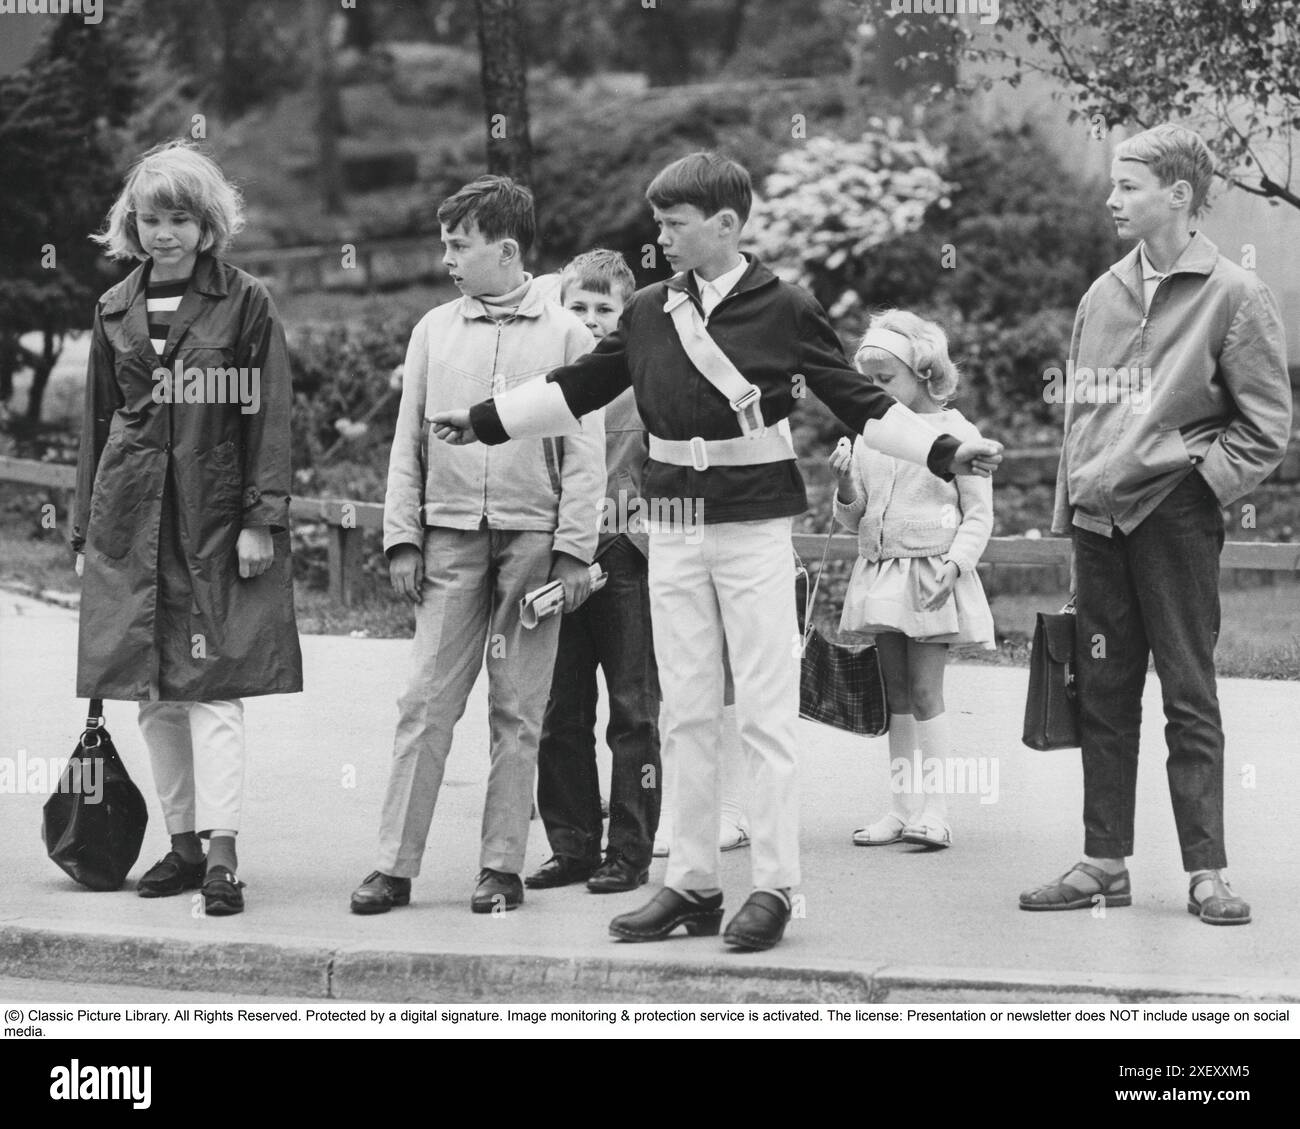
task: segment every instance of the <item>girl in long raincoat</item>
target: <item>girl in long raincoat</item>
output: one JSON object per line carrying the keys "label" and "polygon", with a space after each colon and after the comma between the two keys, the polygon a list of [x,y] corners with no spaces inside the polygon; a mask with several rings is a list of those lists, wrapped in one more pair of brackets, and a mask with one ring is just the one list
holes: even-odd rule
{"label": "girl in long raincoat", "polygon": [[235,857],[245,770],[243,697],[302,690],[301,659],[294,612],[289,540],[291,378],[284,336],[273,302],[260,282],[217,258],[243,223],[242,200],[214,162],[186,142],[153,148],[133,166],[97,240],[111,257],[143,260],[137,269],[101,297],[95,314],[71,540],[82,579],[77,695],[139,702],[139,718],[172,847],[137,883],[141,897],[169,896],[201,887],[207,914],[237,914],[245,905]]}

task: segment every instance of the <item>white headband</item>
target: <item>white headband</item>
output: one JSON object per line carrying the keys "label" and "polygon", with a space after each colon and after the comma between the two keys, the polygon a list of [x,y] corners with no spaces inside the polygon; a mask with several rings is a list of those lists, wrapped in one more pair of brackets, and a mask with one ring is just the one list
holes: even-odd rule
{"label": "white headband", "polygon": [[865,334],[858,351],[868,347],[874,347],[884,350],[903,362],[910,370],[916,371],[914,343],[907,337],[896,331],[884,328],[869,328]]}

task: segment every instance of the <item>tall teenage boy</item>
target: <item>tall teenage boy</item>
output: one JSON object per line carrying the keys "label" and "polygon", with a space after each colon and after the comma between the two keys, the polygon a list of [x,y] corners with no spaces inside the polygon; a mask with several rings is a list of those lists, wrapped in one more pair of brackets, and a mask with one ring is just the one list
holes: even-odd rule
{"label": "tall teenage boy", "polygon": [[588,352],[594,340],[579,320],[548,299],[522,264],[535,232],[532,193],[505,177],[487,176],[474,180],[442,203],[438,211],[445,263],[462,297],[431,310],[416,326],[408,348],[385,502],[384,544],[394,590],[415,605],[413,668],[400,704],[390,777],[381,819],[378,865],[351,896],[353,913],[376,914],[409,902],[412,877],[418,875],[453,733],[485,658],[489,673],[490,769],[482,824],[479,873],[470,908],[480,914],[513,909],[523,902],[521,874],[527,840],[538,744],[560,625],[556,617],[524,631],[518,612],[520,596],[556,577],[564,584],[566,610],[576,609],[590,593],[587,569],[597,544],[595,514],[606,491],[603,420],[594,417],[562,442],[538,438],[502,451],[456,449],[432,440],[429,421],[436,411],[487,391],[506,392]]}
{"label": "tall teenage boy", "polygon": [[1084,859],[1055,881],[1020,895],[1022,909],[1052,911],[1132,903],[1126,859],[1132,854],[1141,700],[1150,655],[1161,683],[1168,745],[1167,774],[1184,869],[1188,872],[1188,910],[1210,925],[1247,924],[1251,908],[1225,881],[1223,742],[1213,656],[1220,625],[1219,556],[1225,537],[1221,509],[1251,490],[1279,463],[1287,448],[1292,408],[1281,319],[1271,291],[1251,272],[1226,259],[1194,225],[1213,177],[1213,160],[1202,138],[1184,127],[1166,124],[1123,141],[1115,150],[1108,203],[1119,234],[1139,244],[1091,286],[1078,308],[1070,354],[1074,393],[1067,401],[1052,532],[1073,534],[1077,621],[1077,666],[1084,782]]}
{"label": "tall teenage boy", "polygon": [[[695,153],[665,167],[647,189],[662,248],[676,275],[636,292],[616,329],[588,356],[526,389],[434,417],[435,433],[449,441],[499,443],[526,435],[569,433],[585,413],[602,407],[630,385],[651,438],[643,491],[660,515],[693,515],[702,525],[662,520],[651,527],[649,580],[654,638],[664,699],[664,760],[676,759],[670,782],[674,818],[665,888],[640,910],[613,919],[610,932],[628,941],[660,940],[682,924],[693,934],[717,934],[721,921],[718,777],[724,678],[722,660],[724,636],[734,678],[738,722],[752,780],[751,824],[753,892],[727,925],[724,942],[742,949],[768,949],[780,941],[791,913],[790,889],[799,882],[797,759],[798,656],[791,518],[807,507],[786,419],[806,387],[824,401],[847,426],[884,451],[930,467],[936,474],[990,473],[1000,459],[1000,444],[940,435],[852,369],[820,305],[802,289],[783,282],[738,247],[753,195],[745,168],[711,153]],[[723,382],[711,345],[738,371],[743,390],[733,397],[719,392],[688,354],[686,340],[695,358]]]}

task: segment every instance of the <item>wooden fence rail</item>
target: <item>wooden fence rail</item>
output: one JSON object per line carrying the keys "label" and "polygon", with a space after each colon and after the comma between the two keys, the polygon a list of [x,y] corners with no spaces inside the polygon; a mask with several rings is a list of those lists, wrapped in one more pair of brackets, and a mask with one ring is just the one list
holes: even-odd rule
{"label": "wooden fence rail", "polygon": [[[353,604],[362,572],[363,532],[383,530],[383,504],[342,499],[294,498],[291,504],[293,521],[324,523],[328,529],[329,591],[344,606]],[[1063,537],[1034,538],[1008,536],[991,538],[981,561],[990,565],[1069,566],[1070,540]],[[1221,567],[1272,572],[1294,572],[1300,569],[1300,544],[1290,543],[1228,541],[1221,555]],[[0,456],[0,480],[41,487],[64,495],[59,508],[65,513],[70,512],[76,470],[70,466]],[[824,534],[794,534],[794,548],[806,562],[820,561],[824,545]],[[838,534],[832,538],[828,559],[836,561],[852,560],[857,554],[856,537]]]}

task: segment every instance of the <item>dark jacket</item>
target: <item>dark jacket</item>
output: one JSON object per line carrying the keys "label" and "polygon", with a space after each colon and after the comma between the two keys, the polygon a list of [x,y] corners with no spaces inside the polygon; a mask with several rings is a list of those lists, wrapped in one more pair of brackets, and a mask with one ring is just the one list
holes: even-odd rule
{"label": "dark jacket", "polygon": [[[849,363],[823,309],[810,294],[779,279],[751,255],[748,268],[732,291],[715,307],[707,321],[708,332],[741,373],[760,390],[763,421],[770,426],[789,416],[797,400],[810,390],[854,433],[861,433],[868,420],[881,418],[896,402],[888,394],[865,380]],[[692,272],[641,288],[626,305],[618,327],[586,356],[551,373],[547,379],[560,385],[569,410],[576,418],[606,404],[630,385],[634,389],[636,405],[649,433],[667,440],[724,439],[742,435],[737,417],[727,401],[693,366],[663,305],[669,290],[685,290],[704,314]],[[749,466],[714,466],[703,471],[647,459],[642,493],[651,500],[700,500],[704,524],[767,519],[798,514],[807,509],[806,491],[794,459]],[[509,437],[491,400],[471,408],[473,432],[485,443],[502,443]],[[929,466],[936,473],[946,473],[959,442],[950,436],[940,436],[930,453]]]}
{"label": "dark jacket", "polygon": [[[202,254],[175,317],[161,359],[149,339],[146,311],[147,263],[101,297],[96,312],[87,381],[72,540],[74,550],[85,553],[77,677],[78,696],[126,700],[219,700],[302,689],[301,659],[294,615],[289,535],[291,377],[283,331],[270,298],[260,281],[235,268]],[[242,528],[261,526],[272,531],[276,561],[261,577],[240,579],[235,543]],[[182,388],[202,388],[202,402],[170,402],[177,366],[204,374],[202,385],[191,378]],[[257,411],[239,397],[238,369],[244,370],[243,391],[257,390]]]}

